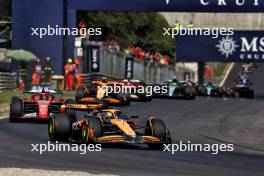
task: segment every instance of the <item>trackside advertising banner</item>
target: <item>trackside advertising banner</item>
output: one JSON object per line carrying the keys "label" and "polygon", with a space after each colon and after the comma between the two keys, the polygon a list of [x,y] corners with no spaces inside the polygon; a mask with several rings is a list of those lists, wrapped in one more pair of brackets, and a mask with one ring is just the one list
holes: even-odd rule
{"label": "trackside advertising banner", "polygon": [[90,59],[90,63],[91,69],[90,67],[91,72],[100,72],[100,48],[99,46],[95,46],[91,45],[90,48],[90,52],[89,50],[90,54],[89,59]]}
{"label": "trackside advertising banner", "polygon": [[128,79],[132,79],[133,78],[133,74],[134,62],[134,58],[132,57],[127,57],[126,60],[125,65],[126,63],[125,69],[126,67],[126,73],[125,78]]}
{"label": "trackside advertising banner", "polygon": [[153,11],[151,12],[158,11],[163,11],[170,12],[168,11],[181,12],[239,12],[243,13],[248,12],[264,12],[264,0],[95,0],[72,0],[68,2],[68,8],[73,9],[84,10],[88,10],[95,11],[95,10],[106,11]]}
{"label": "trackside advertising banner", "polygon": [[264,31],[234,31],[234,35],[220,36],[217,38],[212,38],[212,36],[176,36],[176,45],[177,61],[212,61],[231,62],[229,61],[236,62],[247,62],[245,61],[254,62],[264,62]]}

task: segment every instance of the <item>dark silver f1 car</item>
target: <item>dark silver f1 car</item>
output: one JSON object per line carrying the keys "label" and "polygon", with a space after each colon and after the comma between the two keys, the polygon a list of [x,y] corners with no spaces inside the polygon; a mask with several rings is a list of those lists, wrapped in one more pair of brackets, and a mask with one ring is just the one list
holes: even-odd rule
{"label": "dark silver f1 car", "polygon": [[209,84],[200,85],[196,86],[196,94],[199,96],[206,96],[219,97],[223,97],[225,95],[225,91],[224,88],[214,85],[211,83],[207,83]]}
{"label": "dark silver f1 car", "polygon": [[166,80],[164,84],[160,84],[157,86],[160,86],[162,91],[163,88],[161,87],[165,86],[166,86],[167,91],[164,93],[154,94],[154,97],[159,98],[173,98],[188,99],[192,100],[195,99],[196,94],[195,93],[195,88],[191,85],[190,85],[185,81],[180,81],[175,82],[171,80],[168,80],[167,82]]}

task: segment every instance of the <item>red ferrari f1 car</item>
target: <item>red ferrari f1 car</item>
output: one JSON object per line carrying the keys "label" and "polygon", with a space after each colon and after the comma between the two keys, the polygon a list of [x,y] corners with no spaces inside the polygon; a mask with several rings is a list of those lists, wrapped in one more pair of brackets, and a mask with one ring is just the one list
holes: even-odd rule
{"label": "red ferrari f1 car", "polygon": [[[22,97],[12,97],[12,98],[10,106],[10,112],[9,116],[10,122],[15,122],[19,120],[20,119],[27,119],[31,118],[38,119],[49,119],[51,113],[55,113],[60,112],[60,108],[62,104],[67,103],[67,99],[66,102],[62,96],[62,92],[59,92],[48,88],[48,87],[43,86],[41,87],[32,89],[32,90],[25,92],[23,92],[24,96]],[[55,96],[56,94],[60,94],[61,96],[57,98]],[[25,96],[25,94],[29,94],[31,96]]]}

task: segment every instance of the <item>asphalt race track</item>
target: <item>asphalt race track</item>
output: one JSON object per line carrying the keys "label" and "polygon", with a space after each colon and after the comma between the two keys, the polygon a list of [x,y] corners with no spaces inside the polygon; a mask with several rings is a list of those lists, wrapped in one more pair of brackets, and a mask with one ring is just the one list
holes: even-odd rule
{"label": "asphalt race track", "polygon": [[[214,155],[208,153],[194,152],[178,152],[175,156],[167,152],[148,150],[146,146],[104,146],[102,152],[90,152],[85,155],[81,155],[76,152],[52,152],[41,155],[37,153],[31,152],[31,144],[42,143],[47,143],[48,139],[47,129],[47,125],[43,124],[29,123],[9,123],[7,118],[0,120],[0,167],[7,167],[39,168],[53,170],[76,170],[86,171],[94,173],[101,173],[127,175],[165,175],[188,176],[221,176],[225,175],[232,176],[264,176],[264,155],[256,155],[254,152],[264,153],[263,142],[264,144],[264,123],[262,119],[264,110],[264,100],[262,97],[264,83],[262,78],[264,74],[264,65],[258,67],[253,77],[257,95],[256,99],[250,100],[246,99],[234,98],[225,99],[221,98],[216,98],[198,97],[195,101],[156,99],[148,103],[140,103],[136,102],[127,108],[122,108],[125,113],[132,115],[140,115],[145,117],[151,115],[163,119],[166,123],[172,134],[174,144],[180,140],[186,141],[189,140],[193,143],[234,143],[235,149],[234,153],[221,153]],[[235,67],[226,83],[230,85],[235,77],[238,66]],[[144,118],[138,121],[144,123]],[[247,154],[245,151],[253,151]]]}

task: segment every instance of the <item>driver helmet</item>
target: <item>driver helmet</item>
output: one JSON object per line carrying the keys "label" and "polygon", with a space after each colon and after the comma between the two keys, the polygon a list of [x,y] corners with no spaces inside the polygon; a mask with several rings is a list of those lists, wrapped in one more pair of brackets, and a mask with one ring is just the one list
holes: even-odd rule
{"label": "driver helmet", "polygon": [[173,82],[177,82],[177,80],[176,76],[173,76],[172,81]]}
{"label": "driver helmet", "polygon": [[73,61],[70,57],[68,60],[68,63],[73,63]]}
{"label": "driver helmet", "polygon": [[107,77],[102,77],[102,81],[103,83],[107,83]]}
{"label": "driver helmet", "polygon": [[50,57],[46,57],[45,61],[47,62],[45,63],[50,63],[51,62],[51,58]]}
{"label": "driver helmet", "polygon": [[239,77],[242,79],[247,79],[249,77],[245,74],[243,74]]}
{"label": "driver helmet", "polygon": [[107,119],[111,119],[113,115],[112,114],[111,112],[105,112],[104,114],[104,118]]}
{"label": "driver helmet", "polygon": [[40,64],[40,59],[38,57],[35,62],[37,63],[35,64]]}

